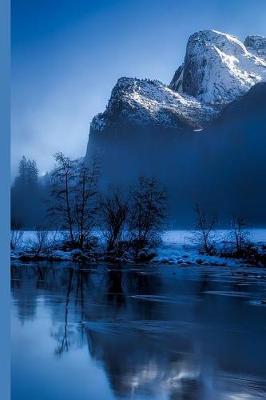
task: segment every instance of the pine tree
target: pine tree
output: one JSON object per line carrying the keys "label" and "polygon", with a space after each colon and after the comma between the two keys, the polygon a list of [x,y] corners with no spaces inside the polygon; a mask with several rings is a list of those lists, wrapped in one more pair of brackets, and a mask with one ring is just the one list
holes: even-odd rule
{"label": "pine tree", "polygon": [[18,225],[29,228],[35,228],[40,222],[42,211],[38,171],[36,162],[23,156],[19,163],[18,170],[18,175],[16,178],[11,190],[11,208],[12,224]]}

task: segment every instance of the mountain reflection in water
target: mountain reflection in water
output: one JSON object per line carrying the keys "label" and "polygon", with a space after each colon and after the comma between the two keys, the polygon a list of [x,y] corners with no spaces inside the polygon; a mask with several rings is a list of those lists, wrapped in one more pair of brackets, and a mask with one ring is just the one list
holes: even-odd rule
{"label": "mountain reflection in water", "polygon": [[12,266],[12,400],[32,399],[37,400],[112,400],[116,399],[209,400],[253,400],[266,398],[266,352],[265,347],[266,307],[256,300],[266,298],[266,272],[247,270],[243,273],[231,273],[228,269],[215,267],[207,269],[202,267],[181,268],[171,267],[102,267],[82,269],[71,267],[44,265],[40,264],[32,266]]}

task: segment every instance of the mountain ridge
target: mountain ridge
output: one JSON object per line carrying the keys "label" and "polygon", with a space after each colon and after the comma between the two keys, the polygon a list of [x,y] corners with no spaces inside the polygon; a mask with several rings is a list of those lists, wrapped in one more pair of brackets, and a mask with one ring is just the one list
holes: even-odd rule
{"label": "mountain ridge", "polygon": [[[196,202],[202,204],[206,209],[218,212],[221,218],[225,219],[232,215],[243,215],[251,224],[261,225],[266,223],[266,212],[265,208],[266,184],[265,152],[266,144],[266,83],[262,76],[258,81],[233,91],[234,95],[228,103],[228,97],[220,103],[210,104],[191,95],[181,93],[158,81],[142,80],[135,78],[121,78],[114,88],[106,110],[94,118],[91,127],[85,160],[91,160],[94,156],[99,157],[101,168],[101,184],[104,189],[111,185],[126,186],[132,184],[138,176],[152,176],[158,178],[166,188],[169,195],[169,214],[176,218],[180,224],[192,224],[194,219],[193,208]],[[249,37],[246,42],[249,46],[249,55],[251,50],[261,55],[264,48],[264,41],[257,37]],[[257,56],[253,54],[253,60],[258,60]]]}
{"label": "mountain ridge", "polygon": [[214,30],[206,30],[194,33],[188,40],[184,63],[177,69],[169,86],[157,80],[143,79],[123,77],[118,80],[112,91],[110,99],[104,112],[97,115],[93,118],[91,125],[91,132],[101,132],[107,128],[129,125],[144,126],[159,126],[167,128],[202,130],[212,121],[216,118],[226,105],[248,92],[255,84],[266,80],[266,38],[258,36],[248,36],[243,43],[234,36]]}

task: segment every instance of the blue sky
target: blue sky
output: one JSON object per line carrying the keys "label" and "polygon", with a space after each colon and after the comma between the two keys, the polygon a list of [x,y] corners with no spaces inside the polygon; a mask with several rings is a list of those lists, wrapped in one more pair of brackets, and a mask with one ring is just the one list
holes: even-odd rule
{"label": "blue sky", "polygon": [[84,156],[88,138],[90,121],[95,114],[104,110],[112,88],[118,78],[124,76],[148,77],[168,83],[176,69],[183,60],[186,42],[190,34],[202,29],[215,29],[233,34],[243,39],[249,34],[257,34],[266,36],[266,1],[226,0],[109,0],[12,0],[12,173],[16,170],[17,162],[23,154],[37,160],[41,174],[53,166],[52,154],[60,150],[72,157]]}

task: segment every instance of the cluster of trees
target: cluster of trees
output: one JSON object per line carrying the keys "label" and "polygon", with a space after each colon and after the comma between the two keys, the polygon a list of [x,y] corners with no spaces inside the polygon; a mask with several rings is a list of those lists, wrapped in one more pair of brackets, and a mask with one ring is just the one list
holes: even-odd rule
{"label": "cluster of trees", "polygon": [[112,187],[100,194],[99,187],[99,181],[100,171],[98,163],[94,160],[90,165],[86,165],[82,162],[72,161],[61,153],[55,154],[56,166],[51,176],[51,206],[49,210],[49,216],[57,221],[58,227],[67,231],[69,243],[72,247],[84,248],[91,245],[95,230],[100,229],[105,235],[108,251],[119,251],[122,243],[129,243],[136,248],[141,249],[149,244],[154,243],[159,239],[158,231],[162,228],[166,215],[166,192],[155,178],[140,177],[134,187],[128,190],[123,190]]}
{"label": "cluster of trees", "polygon": [[[65,245],[69,248],[90,249],[95,243],[95,231],[100,231],[105,238],[107,251],[116,254],[120,253],[130,248],[138,251],[157,244],[167,216],[167,199],[166,192],[159,182],[154,178],[140,177],[131,188],[122,188],[110,187],[102,192],[99,187],[100,168],[98,163],[94,159],[89,166],[80,160],[73,160],[58,152],[55,156],[55,167],[51,173],[41,180],[38,175],[38,169],[35,161],[23,157],[19,164],[19,172],[12,187],[11,197],[12,227],[11,247],[15,248],[22,235],[21,229],[34,228],[37,232],[37,244],[36,251],[40,252],[48,240],[48,230],[58,230],[66,232]],[[197,204],[195,208],[196,224],[193,239],[198,245],[201,253],[210,255],[221,254],[221,249],[217,250],[214,233],[217,228],[218,220],[216,216],[208,213]],[[243,218],[233,216],[231,222],[231,228],[229,240],[233,243],[233,249],[222,251],[223,255],[244,257],[254,253],[254,247],[249,240],[247,226]]]}
{"label": "cluster of trees", "polygon": [[125,238],[130,241],[131,245],[137,249],[141,249],[150,244],[156,244],[160,239],[160,234],[166,218],[166,204],[167,198],[165,190],[161,186],[156,179],[152,178],[140,177],[134,187],[132,187],[127,196],[123,195],[118,189],[111,189],[108,195],[104,196],[100,202],[103,226],[104,231],[107,239],[108,251],[118,249],[121,239]]}
{"label": "cluster of trees", "polygon": [[218,219],[216,215],[207,213],[198,203],[195,207],[196,221],[195,230],[193,234],[193,240],[199,247],[200,252],[203,254],[212,255],[233,256],[239,258],[247,258],[257,256],[257,250],[254,245],[250,240],[249,235],[248,226],[245,220],[242,216],[232,216],[230,222],[231,229],[229,231],[228,237],[224,238],[227,244],[232,246],[220,249],[217,249],[215,237],[215,230],[217,229]]}
{"label": "cluster of trees", "polygon": [[[47,179],[40,182],[36,163],[23,157],[19,165],[19,173],[12,188],[12,227],[14,231],[14,247],[17,239],[16,234],[18,229],[32,228],[40,232],[47,232],[47,229],[56,229],[66,232],[66,238],[65,243],[67,247],[81,249],[90,248],[95,241],[95,232],[100,229],[106,240],[107,251],[115,253],[121,251],[121,247],[131,246],[138,250],[157,243],[166,217],[166,192],[155,178],[140,177],[134,185],[123,190],[121,188],[109,187],[108,190],[100,191],[99,186],[100,168],[96,160],[92,161],[90,165],[85,165],[83,161],[73,160],[58,152],[55,156],[55,167]],[[42,244],[43,234],[40,240]]]}

